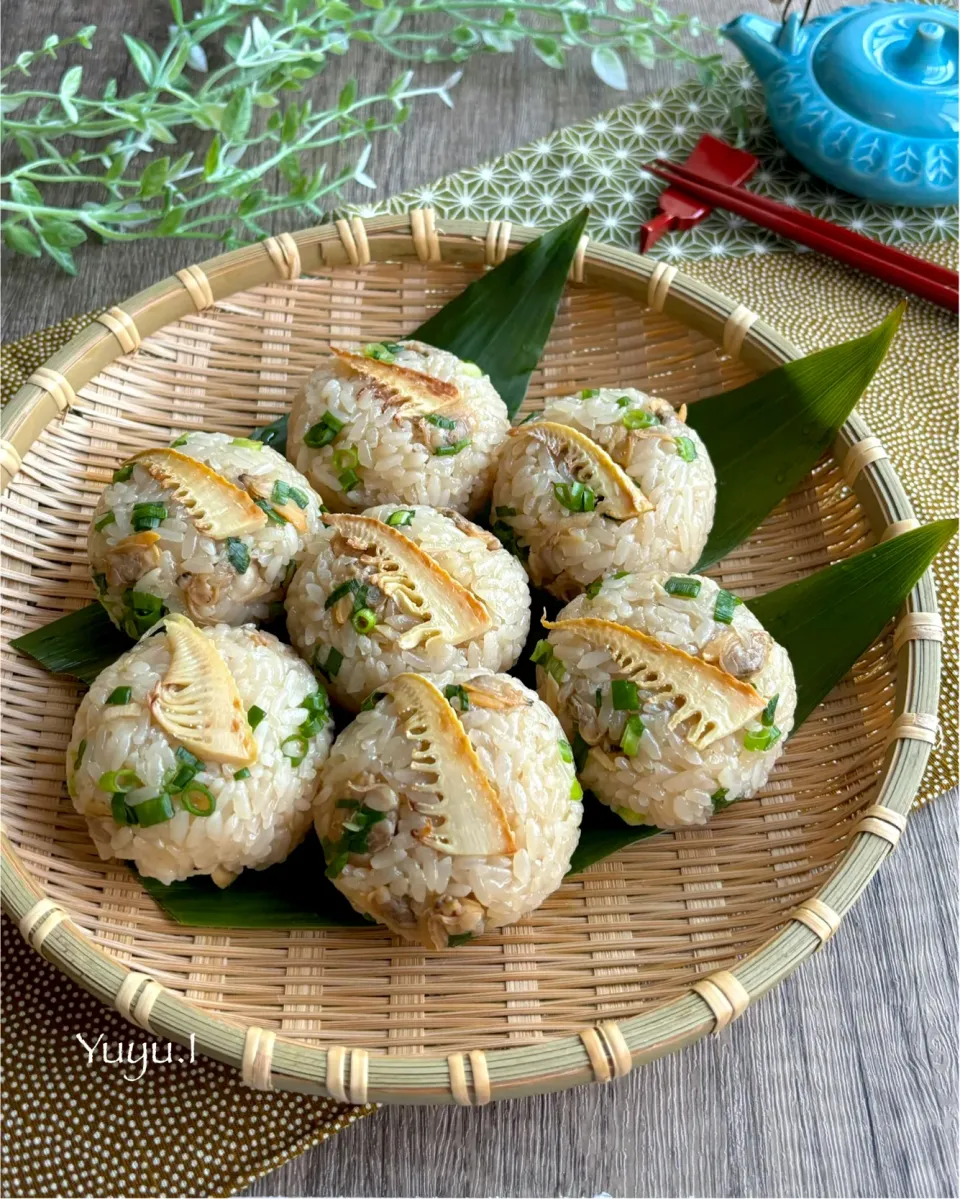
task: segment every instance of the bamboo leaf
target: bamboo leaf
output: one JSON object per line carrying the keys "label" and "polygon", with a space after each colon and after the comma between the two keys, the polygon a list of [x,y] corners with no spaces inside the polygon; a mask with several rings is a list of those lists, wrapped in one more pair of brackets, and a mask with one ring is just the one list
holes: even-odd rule
{"label": "bamboo leaf", "polygon": [[695,569],[699,571],[724,557],[756,529],[768,513],[799,484],[829,445],[874,376],[899,325],[905,307],[901,303],[881,325],[867,334],[786,364],[741,387],[690,406],[688,422],[705,441],[717,475],[717,506],[714,522],[705,550]]}
{"label": "bamboo leaf", "polygon": [[747,603],[770,634],[789,651],[799,688],[795,727],[800,726],[884,629],[935,557],[957,531],[957,520],[942,520],[910,531]]}
{"label": "bamboo leaf", "polygon": [[634,842],[648,838],[662,832],[659,828],[651,826],[632,826],[627,824],[609,808],[602,804],[589,792],[584,792],[584,811],[579,842],[573,853],[567,875],[576,875],[599,861],[618,852]]}
{"label": "bamboo leaf", "polygon": [[99,673],[130,648],[132,641],[115,627],[101,604],[96,601],[84,607],[11,641],[11,646],[34,659],[52,672],[74,675],[87,683],[92,683]]}
{"label": "bamboo leaf", "polygon": [[529,379],[540,358],[555,317],[560,298],[588,216],[586,208],[564,224],[542,235],[472,284],[414,332],[413,337],[478,364],[489,376],[513,417],[522,403]]}
{"label": "bamboo leaf", "polygon": [[226,889],[219,888],[206,876],[196,876],[167,886],[132,871],[164,912],[180,924],[193,927],[262,929],[275,928],[369,927],[370,922],[354,911],[347,901],[324,876],[325,865],[319,843],[311,831],[306,841],[283,862],[262,871],[246,870]]}

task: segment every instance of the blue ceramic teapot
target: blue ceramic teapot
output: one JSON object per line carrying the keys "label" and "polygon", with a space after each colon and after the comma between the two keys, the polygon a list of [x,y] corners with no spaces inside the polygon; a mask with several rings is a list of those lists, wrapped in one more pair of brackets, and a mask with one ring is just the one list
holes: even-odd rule
{"label": "blue ceramic teapot", "polygon": [[839,187],[869,200],[896,205],[929,206],[956,204],[958,167],[958,15],[942,7],[911,3],[876,3],[861,7],[846,7],[802,25],[795,13],[782,25],[752,14],[743,14],[723,29],[754,69],[765,86],[769,119],[782,145],[811,171]]}

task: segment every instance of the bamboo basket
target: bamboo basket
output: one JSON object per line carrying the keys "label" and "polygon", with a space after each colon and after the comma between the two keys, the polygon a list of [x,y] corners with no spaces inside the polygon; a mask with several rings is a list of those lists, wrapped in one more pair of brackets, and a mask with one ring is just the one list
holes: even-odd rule
{"label": "bamboo basket", "polygon": [[[143,1027],[230,1064],[251,1084],[364,1101],[474,1104],[607,1080],[725,1026],[827,941],[901,834],[935,736],[941,628],[928,572],[894,624],[793,739],[763,794],[724,811],[709,826],[645,840],[565,883],[540,909],[517,924],[442,955],[402,942],[380,928],[307,931],[206,931],[179,927],[162,914],[123,864],[101,862],[65,791],[63,759],[81,686],[5,649],[3,904],[32,945],[93,994]],[[201,426],[240,435],[280,414],[330,338],[388,339],[410,331],[482,270],[536,236],[535,229],[444,220],[420,209],[408,215],[345,221],[275,238],[183,270],[103,314],[33,376],[8,407],[2,445],[5,518],[3,618],[8,639],[89,601],[93,596],[84,547],[89,516],[115,465],[135,450]],[[525,407],[539,407],[545,395],[626,381],[680,404],[735,386],[800,353],[746,308],[666,266],[605,245],[582,243],[547,351],[533,379]],[[883,446],[854,415],[827,456],[752,538],[710,573],[747,598],[917,524]]]}

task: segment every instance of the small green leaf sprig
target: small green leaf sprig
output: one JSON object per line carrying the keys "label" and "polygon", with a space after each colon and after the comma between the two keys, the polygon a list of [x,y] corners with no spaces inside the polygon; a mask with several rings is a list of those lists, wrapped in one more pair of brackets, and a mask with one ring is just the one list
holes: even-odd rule
{"label": "small green leaf sprig", "polygon": [[[129,241],[160,237],[216,239],[229,249],[269,234],[265,224],[275,213],[295,210],[299,223],[322,220],[349,182],[374,189],[367,167],[374,140],[385,132],[399,133],[417,100],[434,96],[450,107],[459,69],[439,85],[414,87],[414,70],[408,66],[382,94],[362,95],[352,79],[328,108],[297,93],[354,43],[371,43],[407,64],[462,63],[478,52],[509,53],[526,41],[545,64],[562,70],[568,51],[588,50],[596,75],[613,88],[626,89],[625,55],[650,68],[659,58],[694,63],[708,76],[718,61],[717,55],[694,55],[677,39],[700,33],[696,18],[669,15],[655,0],[616,0],[608,13],[606,0],[512,1],[479,5],[459,0],[365,0],[355,8],[339,0],[202,0],[200,12],[187,20],[181,0],[169,0],[172,16],[167,46],[160,52],[129,34],[123,40],[143,88],[123,97],[112,78],[98,98],[82,94],[83,65],[71,65],[63,72],[56,91],[11,90],[11,78],[29,77],[33,67],[72,48],[91,49],[96,26],[87,26],[67,38],[50,35],[39,50],[22,52],[0,75],[3,146],[15,143],[21,160],[0,177],[3,239],[12,250],[37,258],[46,254],[70,274],[77,273],[73,250],[88,239]],[[209,135],[204,149],[175,153],[180,137],[194,129]],[[354,143],[358,147],[351,163],[331,173],[329,160]]]}

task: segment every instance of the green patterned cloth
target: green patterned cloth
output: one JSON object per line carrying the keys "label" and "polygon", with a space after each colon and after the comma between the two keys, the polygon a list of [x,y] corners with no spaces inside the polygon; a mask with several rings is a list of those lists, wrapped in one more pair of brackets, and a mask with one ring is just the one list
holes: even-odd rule
{"label": "green patterned cloth", "polygon": [[[352,210],[362,216],[404,212],[414,206],[430,206],[447,219],[503,219],[538,226],[555,225],[586,205],[592,210],[587,232],[595,239],[636,249],[639,226],[656,211],[656,199],[665,185],[642,168],[657,155],[683,161],[704,132],[741,144],[761,160],[750,188],[888,243],[929,243],[957,237],[957,208],[905,209],[869,203],[838,191],[798,166],[776,140],[764,114],[764,96],[756,76],[743,65],[724,67],[717,82],[709,88],[693,81],[608,112],[517,149],[489,163],[454,174],[379,203],[357,206]],[[654,247],[650,256],[670,260],[704,259],[796,249],[792,243],[748,223],[743,217],[718,210],[691,231],[665,235]]]}

